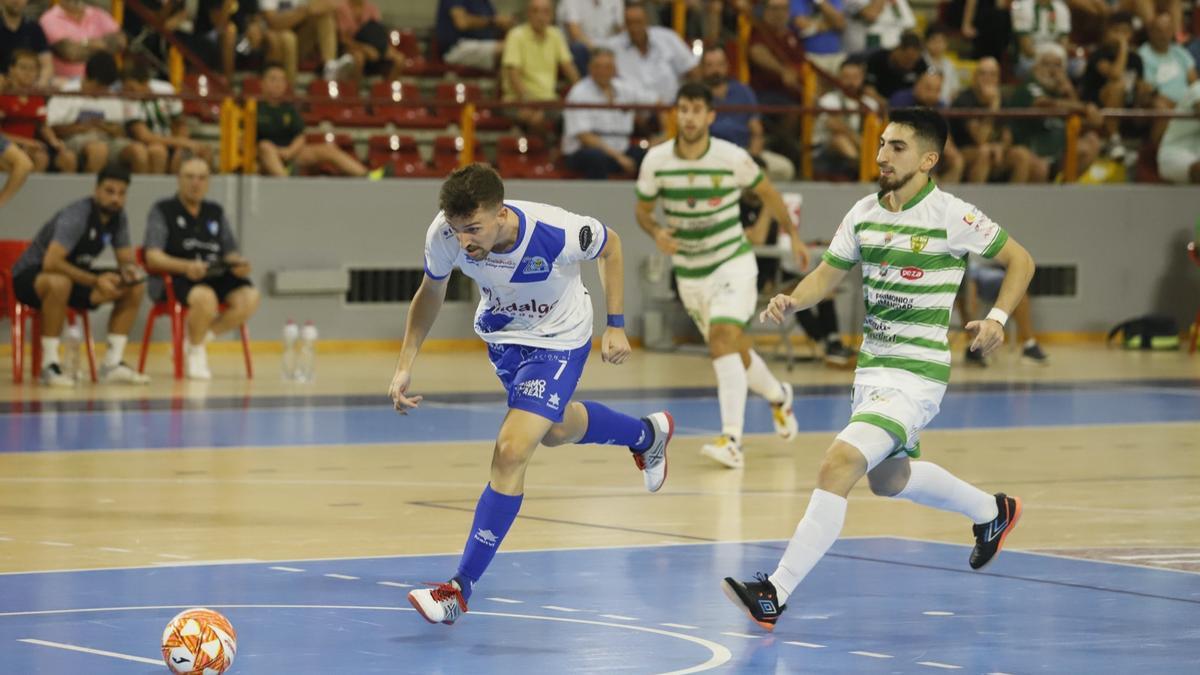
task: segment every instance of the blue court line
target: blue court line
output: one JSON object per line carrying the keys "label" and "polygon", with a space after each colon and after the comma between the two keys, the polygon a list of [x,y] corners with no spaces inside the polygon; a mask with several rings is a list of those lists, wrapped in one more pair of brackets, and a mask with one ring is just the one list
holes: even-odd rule
{"label": "blue court line", "polygon": [[[406,586],[447,577],[458,555],[447,555],[122,569],[0,576],[0,651],[10,672],[26,674],[85,672],[101,675],[141,671],[120,660],[16,642],[29,638],[153,658],[163,624],[182,607],[207,606],[222,609],[238,630],[239,652],[234,672],[355,673],[463,673],[620,672],[661,673],[714,664],[723,649],[729,658],[712,673],[849,673],[934,672],[938,664],[975,672],[1194,673],[1200,606],[1200,575],[1008,551],[982,572],[967,571],[965,546],[886,538],[841,539],[798,589],[773,635],[756,628],[720,594],[717,583],[722,576],[748,577],[754,570],[773,570],[785,541],[514,552],[500,552],[472,599],[470,612],[453,627],[428,625],[406,608]],[[880,653],[890,658],[870,658],[852,652]]]}
{"label": "blue court line", "polygon": [[[0,452],[28,452],[50,450],[143,449],[215,447],[260,447],[314,445],[397,444],[480,441],[493,439],[507,409],[497,394],[491,403],[453,403],[432,395],[419,410],[399,417],[389,405],[250,409],[125,410],[4,416],[0,436]],[[1151,387],[1142,385],[1109,389],[1086,387],[1076,390],[1014,391],[963,393],[951,389],[930,429],[1002,428],[1115,424],[1153,424],[1200,421],[1200,391],[1181,387]],[[622,412],[639,416],[660,409],[670,409],[682,436],[716,434],[717,403],[710,388],[707,397],[601,397],[602,402]],[[834,395],[798,396],[795,407],[801,431],[832,432],[844,427],[851,408],[847,388]],[[746,433],[770,433],[773,429],[767,404],[752,398],[746,410]]]}

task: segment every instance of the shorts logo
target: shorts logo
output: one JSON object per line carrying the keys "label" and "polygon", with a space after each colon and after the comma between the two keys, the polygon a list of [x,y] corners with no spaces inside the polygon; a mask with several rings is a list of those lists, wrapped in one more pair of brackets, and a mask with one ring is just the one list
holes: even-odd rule
{"label": "shorts logo", "polygon": [[924,272],[919,268],[909,266],[911,267],[904,267],[901,271],[901,277],[908,280],[915,280],[920,279],[924,276]]}
{"label": "shorts logo", "polygon": [[579,230],[579,238],[580,250],[587,252],[594,239],[592,231],[590,226],[585,226]]}
{"label": "shorts logo", "polygon": [[552,393],[549,398],[547,405],[551,408],[557,410],[560,406],[560,398],[557,393]]}
{"label": "shorts logo", "polygon": [[518,388],[522,395],[532,398],[543,399],[545,395],[546,381],[543,379],[529,380],[520,383]]}
{"label": "shorts logo", "polygon": [[522,273],[527,275],[534,274],[546,273],[550,267],[544,257],[536,256],[528,259]]}
{"label": "shorts logo", "polygon": [[474,539],[486,545],[494,548],[498,542],[498,537],[489,529],[479,529],[474,535]]}
{"label": "shorts logo", "polygon": [[929,241],[929,235],[913,235],[910,242],[911,250],[915,253],[920,253],[925,249]]}

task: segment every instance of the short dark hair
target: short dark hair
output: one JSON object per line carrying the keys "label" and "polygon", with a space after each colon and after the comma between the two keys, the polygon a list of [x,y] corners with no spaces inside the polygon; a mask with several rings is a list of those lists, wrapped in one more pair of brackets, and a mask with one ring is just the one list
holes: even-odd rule
{"label": "short dark hair", "polygon": [[85,64],[85,78],[105,86],[110,86],[118,80],[118,70],[114,57],[106,52],[94,52],[87,60]]}
{"label": "short dark hair", "polygon": [[24,58],[28,58],[36,60],[38,59],[37,53],[31,50],[22,48],[19,48],[12,51],[5,66],[6,70],[10,69],[17,64],[18,61]]}
{"label": "short dark hair", "polygon": [[115,163],[111,163],[102,168],[97,175],[96,186],[107,180],[114,180],[122,182],[127,185],[131,183],[131,175],[129,170],[120,165]]}
{"label": "short dark hair", "polygon": [[860,54],[852,54],[843,60],[839,66],[839,69],[846,66],[853,66],[865,69],[867,65],[867,61],[866,57]]}
{"label": "short dark hair", "polygon": [[287,70],[281,62],[277,61],[266,61],[263,65],[260,71],[260,76],[265,76],[267,72],[273,69],[278,69],[283,70],[286,75]]}
{"label": "short dark hair", "polygon": [[462,218],[470,216],[481,207],[499,206],[504,200],[504,187],[500,176],[491,166],[481,163],[474,163],[453,171],[442,184],[439,194],[439,208],[447,218]]}
{"label": "short dark hair", "polygon": [[904,49],[915,49],[919,50],[923,48],[923,41],[919,34],[911,30],[905,30],[902,34],[897,48]]}
{"label": "short dark hair", "polygon": [[151,78],[151,70],[148,64],[142,58],[129,58],[122,72],[122,79],[142,83],[147,83]]}
{"label": "short dark hair", "polygon": [[894,108],[889,114],[889,122],[906,126],[912,128],[916,137],[920,143],[924,144],[927,150],[937,152],[939,156],[943,154],[949,131],[947,122],[942,115],[932,108],[924,107]]}
{"label": "short dark hair", "polygon": [[1135,15],[1129,11],[1122,10],[1114,12],[1109,16],[1105,26],[1106,30],[1114,26],[1124,24],[1133,27]]}
{"label": "short dark hair", "polygon": [[926,30],[924,38],[926,42],[939,34],[948,38],[950,33],[949,27],[947,25],[940,23],[935,23]]}
{"label": "short dark hair", "polygon": [[676,103],[684,99],[695,100],[702,100],[709,109],[713,109],[713,95],[711,89],[705,84],[698,82],[687,82],[679,88],[676,98]]}

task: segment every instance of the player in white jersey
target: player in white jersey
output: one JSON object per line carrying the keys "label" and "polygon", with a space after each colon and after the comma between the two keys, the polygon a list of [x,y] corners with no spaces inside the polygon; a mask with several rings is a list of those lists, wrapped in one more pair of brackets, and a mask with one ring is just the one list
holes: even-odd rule
{"label": "player in white jersey", "polygon": [[[740,227],[739,204],[742,189],[752,189],[772,214],[789,232],[799,270],[807,268],[807,253],[796,226],[782,198],[747,152],[734,144],[710,136],[709,128],[715,119],[711,91],[701,83],[688,83],[679,88],[675,110],[678,132],[674,139],[650,149],[643,161],[637,183],[637,220],[663,253],[671,254],[680,300],[708,343],[718,387],[721,433],[715,441],[702,447],[701,453],[730,468],[741,468],[744,463],[741,445],[748,388],[771,403],[775,431],[786,440],[794,438],[798,430],[793,410],[792,385],[777,380],[743,334],[752,317],[757,303],[757,266],[751,244]],[[654,216],[655,204],[662,199],[667,225],[660,225]]]}
{"label": "player in white jersey", "polygon": [[602,361],[620,365],[631,351],[624,332],[622,258],[619,235],[594,219],[536,202],[506,200],[500,175],[486,165],[474,164],[455,171],[444,181],[439,198],[441,210],[427,231],[424,253],[425,276],[410,306],[401,354],[388,392],[400,413],[417,408],[423,397],[410,393],[411,373],[419,351],[444,300],[449,275],[455,267],[478,283],[482,295],[475,317],[475,331],[488,343],[488,355],[508,395],[508,412],[500,428],[492,457],[490,481],[480,498],[458,570],[449,582],[409,593],[410,604],[429,622],[451,624],[465,612],[473,586],[486,570],[521,507],[526,467],[539,444],[553,446],[580,442],[628,446],[650,492],[659,491],[667,475],[667,445],[675,429],[671,415],[663,410],[637,420],[592,401],[574,401],[573,396],[591,347],[593,318],[591,299],[580,279],[580,265],[597,260],[609,319],[601,344]]}
{"label": "player in white jersey", "polygon": [[910,461],[920,455],[919,432],[935,417],[949,379],[950,353],[947,338],[951,308],[965,269],[965,257],[972,252],[998,261],[1008,269],[996,302],[986,319],[966,324],[974,336],[971,349],[987,354],[1003,343],[1005,321],[1027,289],[1035,264],[1028,252],[976,207],[938,189],[929,176],[941,155],[948,134],[945,119],[929,108],[893,109],[877,155],[880,192],[859,201],[845,217],[817,269],[789,295],[776,295],[759,319],[781,322],[786,315],[817,303],[856,264],[862,264],[867,315],[854,385],[852,417],[825,454],[809,504],[775,572],[744,583],[727,577],[721,585],[727,596],[765,629],[772,630],[794,589],[836,540],[843,526],[849,490],[865,475],[876,495],[901,498],[970,517],[976,542],[968,561],[972,570],[986,566],[999,551],[1021,514],[1021,500],[999,493],[991,496],[928,461]]}

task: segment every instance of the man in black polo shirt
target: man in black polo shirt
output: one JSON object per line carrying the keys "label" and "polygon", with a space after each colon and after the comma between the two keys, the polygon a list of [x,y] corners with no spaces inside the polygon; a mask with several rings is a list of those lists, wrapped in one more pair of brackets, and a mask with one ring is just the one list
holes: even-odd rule
{"label": "man in black polo shirt", "polygon": [[[176,298],[188,307],[185,366],[188,379],[207,380],[212,378],[207,363],[205,344],[212,334],[229,331],[242,325],[258,307],[260,294],[250,283],[251,266],[238,252],[237,243],[221,206],[205,199],[209,185],[209,166],[203,159],[192,157],[181,163],[178,179],[179,191],[175,197],[158,201],[149,211],[144,243],[146,265],[152,272],[171,275]],[[164,293],[162,281],[155,277],[151,282],[151,296],[160,301]],[[226,311],[219,313],[220,304],[226,305]]]}
{"label": "man in black polo shirt", "polygon": [[883,105],[887,105],[888,99],[898,91],[913,87],[920,76],[928,67],[922,57],[923,43],[919,35],[911,31],[906,31],[901,37],[899,45],[892,49],[881,49],[871,53],[867,58],[866,73],[866,93],[875,97]]}
{"label": "man in black polo shirt", "polygon": [[[106,303],[114,303],[108,327],[108,348],[99,371],[100,381],[108,383],[146,384],[149,380],[121,361],[129,333],[143,298],[144,277],[136,263],[124,207],[130,176],[126,169],[110,166],[99,172],[93,196],[75,201],[61,210],[40,229],[29,247],[13,267],[14,289],[18,301],[41,310],[43,362],[41,383],[52,386],[74,386],[73,374],[63,373],[59,364],[59,338],[66,318],[68,306],[78,311],[88,311]],[[119,271],[93,271],[92,264],[109,244],[113,248]]]}
{"label": "man in black polo shirt", "polygon": [[13,53],[18,50],[29,50],[37,55],[39,70],[35,85],[40,88],[49,88],[53,74],[52,53],[43,30],[36,20],[32,20],[24,15],[28,0],[0,0],[0,70],[6,70],[10,67]]}

